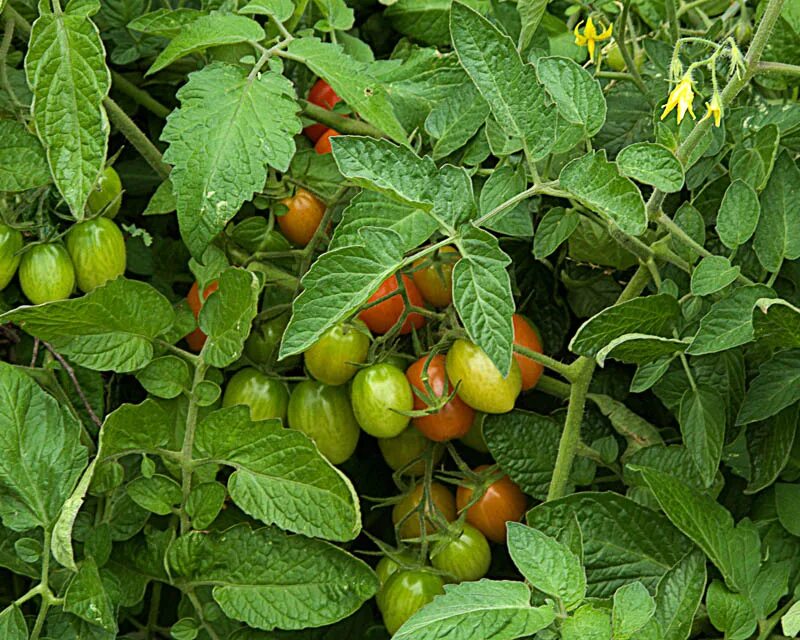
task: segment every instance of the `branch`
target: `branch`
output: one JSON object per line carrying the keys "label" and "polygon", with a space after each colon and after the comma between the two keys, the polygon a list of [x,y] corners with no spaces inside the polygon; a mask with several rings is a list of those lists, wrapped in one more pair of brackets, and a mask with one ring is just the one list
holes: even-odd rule
{"label": "branch", "polygon": [[334,129],[341,134],[362,135],[378,138],[388,137],[381,130],[366,122],[353,118],[349,118],[304,100],[299,100],[303,108],[302,113],[317,122]]}
{"label": "branch", "polygon": [[48,350],[64,369],[70,379],[90,418],[98,428],[102,428],[102,421],[95,413],[82,388],[76,377],[74,370],[68,362],[46,341],[41,341],[41,344]]}

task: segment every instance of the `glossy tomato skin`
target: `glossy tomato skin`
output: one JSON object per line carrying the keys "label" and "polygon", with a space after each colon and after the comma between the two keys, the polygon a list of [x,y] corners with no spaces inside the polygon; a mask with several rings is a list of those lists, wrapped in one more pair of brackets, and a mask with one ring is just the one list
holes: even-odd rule
{"label": "glossy tomato skin", "polygon": [[75,271],[70,256],[63,244],[59,243],[43,243],[35,246],[23,254],[19,267],[19,281],[23,292],[34,305],[68,298],[72,293],[75,287]]}
{"label": "glossy tomato skin", "polygon": [[222,401],[222,407],[231,407],[237,405],[244,405],[249,408],[251,419],[255,421],[276,418],[286,422],[289,399],[289,393],[285,384],[281,381],[266,376],[253,368],[245,368],[238,371],[229,381],[225,389]]}
{"label": "glossy tomato skin", "polygon": [[424,299],[432,305],[439,308],[448,306],[452,301],[452,271],[460,256],[455,248],[450,246],[444,246],[438,251],[436,256],[422,258],[414,262],[412,276]]}
{"label": "glossy tomato skin", "polygon": [[[199,284],[194,282],[187,296],[187,302],[196,320],[198,319],[203,304],[200,299],[199,294]],[[201,351],[207,339],[206,334],[199,328],[197,328],[189,334],[185,338],[191,350],[195,352]],[[205,301],[212,293],[218,289],[218,282],[216,280],[207,285],[203,293],[203,301]]]}
{"label": "glossy tomato skin", "polygon": [[521,390],[522,381],[519,365],[512,357],[511,369],[508,376],[504,378],[485,352],[472,342],[462,339],[455,341],[448,352],[446,359],[446,368],[451,384],[458,385],[458,396],[467,404],[476,410],[488,413],[506,413],[512,409]]}
{"label": "glossy tomato skin", "polygon": [[119,175],[113,167],[107,166],[102,171],[96,183],[90,193],[87,202],[88,208],[91,214],[95,215],[101,212],[104,217],[111,219],[115,218],[121,206],[121,197],[122,185]]}
{"label": "glossy tomato skin", "polygon": [[483,427],[486,414],[481,412],[477,412],[469,432],[460,438],[461,442],[471,448],[483,453],[488,453],[489,449],[484,439]]}
{"label": "glossy tomato skin", "polygon": [[403,566],[411,567],[417,564],[414,558],[409,554],[403,553],[398,558],[401,563],[389,556],[383,556],[376,566],[375,571],[379,581],[379,585],[382,587],[390,577],[399,571],[403,570]]}
{"label": "glossy tomato skin", "polygon": [[401,411],[410,412],[413,407],[413,392],[402,370],[387,363],[382,363],[369,366],[359,371],[353,380],[351,392],[352,407],[357,420],[362,429],[369,434],[381,438],[389,438],[399,435],[408,425],[411,418],[396,412]]}
{"label": "glossy tomato skin", "polygon": [[364,323],[356,320],[357,324],[339,324],[327,330],[316,343],[306,350],[304,357],[306,368],[315,379],[330,385],[341,385],[350,380],[358,371],[358,365],[366,362],[370,344],[369,332]]}
{"label": "glossy tomato skin", "polygon": [[394,635],[401,626],[415,613],[424,606],[432,601],[435,596],[444,593],[444,583],[440,576],[423,570],[398,571],[391,576],[383,587],[378,600],[384,623],[390,635]]}
{"label": "glossy tomato skin", "polygon": [[[244,353],[252,362],[270,367],[275,367],[282,337],[290,318],[290,313],[285,313],[256,324],[245,342]],[[277,368],[282,370],[295,368],[300,362],[300,356],[295,355],[283,359],[277,364]]]}
{"label": "glossy tomato skin", "polygon": [[476,528],[466,522],[459,537],[454,540],[443,540],[436,544],[431,552],[431,562],[434,567],[449,574],[454,582],[473,581],[481,579],[488,573],[491,563],[491,552],[489,544],[485,536]]}
{"label": "glossy tomato skin", "polygon": [[[527,501],[525,496],[517,485],[507,476],[503,476],[488,487],[486,491],[480,499],[468,509],[466,518],[467,522],[474,526],[490,540],[499,543],[505,542],[506,537],[506,522],[517,522],[524,516],[527,506]],[[472,498],[473,492],[469,487],[460,486],[457,491],[456,501],[459,512],[463,511]],[[489,467],[485,465],[476,468],[475,472],[481,472]]]}
{"label": "glossy tomato skin", "polygon": [[[461,437],[467,434],[475,418],[475,411],[455,394],[438,412],[426,416],[413,418],[412,423],[420,432],[433,441],[442,442]],[[438,398],[446,397],[454,390],[447,377],[445,366],[445,357],[439,353],[429,358],[423,355],[406,370],[406,376],[414,391],[414,410],[424,410],[430,406],[424,398],[429,395],[423,377],[427,378],[428,383],[436,404]]]}
{"label": "glossy tomato skin", "polygon": [[21,255],[17,254],[22,248],[24,243],[22,233],[15,229],[4,224],[0,223],[0,291],[4,289],[9,283],[16,272],[21,260]]}
{"label": "glossy tomato skin", "polygon": [[[538,353],[543,353],[543,347],[540,335],[536,327],[526,317],[515,313],[513,317],[514,339],[514,344],[521,346]],[[535,387],[543,372],[543,366],[531,359],[519,353],[514,353],[514,357],[519,365],[522,379],[522,391],[529,390]]]}
{"label": "glossy tomato skin", "polygon": [[331,138],[342,134],[332,128],[328,128],[319,138],[316,142],[314,148],[317,154],[324,155],[332,152]]}
{"label": "glossy tomato skin", "polygon": [[[387,296],[393,292],[397,292],[376,305],[366,308],[359,313],[359,317],[369,328],[372,332],[381,335],[387,333],[398,321],[405,309],[405,301],[400,293],[396,274],[392,275],[384,281],[373,295],[367,300],[368,304]],[[402,280],[408,299],[412,306],[419,307],[424,307],[424,301],[418,289],[411,278],[402,273]],[[421,328],[425,323],[425,317],[417,313],[410,313],[404,321],[399,331],[401,335],[410,333],[413,328]]]}
{"label": "glossy tomato skin", "polygon": [[334,386],[311,380],[306,380],[297,385],[292,392],[288,407],[288,423],[290,427],[304,433],[314,441],[322,454],[333,464],[340,464],[346,461],[355,451],[359,439],[360,429],[352,410],[346,389],[340,386]]}
{"label": "glossy tomato skin", "polygon": [[313,194],[306,189],[298,188],[294,196],[280,201],[289,209],[285,214],[276,217],[279,228],[286,238],[296,245],[303,247],[307,245],[313,237],[323,218],[326,208],[325,204]]}
{"label": "glossy tomato skin", "polygon": [[[318,79],[309,92],[307,98],[309,102],[325,109],[331,110],[341,99],[330,86],[328,83],[321,79]],[[303,133],[313,142],[317,142],[324,133],[329,128],[324,125],[317,123],[304,128]]]}
{"label": "glossy tomato skin", "polygon": [[75,269],[78,287],[86,293],[124,274],[126,266],[126,250],[124,238],[118,226],[110,219],[102,217],[74,224],[67,234],[66,245]]}
{"label": "glossy tomato skin", "polygon": [[[423,475],[425,471],[425,459],[419,459],[427,448],[429,441],[423,434],[411,425],[397,436],[390,438],[378,438],[378,444],[384,459],[388,466],[394,471],[403,470],[402,475],[414,477]],[[444,454],[444,448],[438,447],[434,454],[434,466],[440,461]],[[416,459],[415,463],[409,464]]]}
{"label": "glossy tomato skin", "polygon": [[[402,521],[399,530],[400,538],[405,539],[411,539],[420,538],[422,534],[422,529],[420,524],[419,513],[416,509],[424,497],[424,488],[422,482],[393,506],[392,521],[396,525]],[[435,533],[438,529],[436,512],[447,521],[451,522],[456,519],[456,504],[452,492],[440,483],[432,482],[430,489],[430,497],[434,507],[430,503],[424,508],[425,518],[425,531],[427,536]],[[404,517],[411,512],[408,518]]]}

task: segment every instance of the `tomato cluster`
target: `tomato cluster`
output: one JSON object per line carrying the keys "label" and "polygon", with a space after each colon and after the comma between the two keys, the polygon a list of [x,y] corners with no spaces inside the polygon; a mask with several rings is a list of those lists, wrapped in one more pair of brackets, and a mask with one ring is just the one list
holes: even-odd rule
{"label": "tomato cluster", "polygon": [[[319,154],[325,154],[332,152],[330,138],[341,134],[334,129],[318,123],[304,127],[303,132],[315,145],[315,151]],[[341,102],[341,99],[330,86],[328,83],[321,79],[318,79],[309,92],[307,97],[309,102],[317,106],[331,111],[337,103]]]}

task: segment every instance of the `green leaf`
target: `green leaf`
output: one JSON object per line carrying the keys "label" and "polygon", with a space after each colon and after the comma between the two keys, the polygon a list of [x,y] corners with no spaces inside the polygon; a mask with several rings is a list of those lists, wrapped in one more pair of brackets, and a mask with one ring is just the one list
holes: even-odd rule
{"label": "green leaf", "polygon": [[560,179],[561,187],[572,194],[589,208],[607,217],[624,232],[636,236],[643,234],[647,227],[647,217],[642,196],[638,188],[628,179],[620,175],[616,164],[607,160],[606,150],[592,152],[572,161],[561,170]]}
{"label": "green leaf", "polygon": [[685,392],[680,404],[679,421],[684,442],[692,457],[706,488],[713,484],[718,470],[725,438],[726,417],[726,405],[716,389],[699,386]]}
{"label": "green leaf", "polygon": [[800,309],[781,298],[764,298],[757,301],[756,307],[761,313],[754,313],[754,325],[756,338],[764,344],[773,349],[800,347]]}
{"label": "green leaf", "polygon": [[775,501],[778,518],[782,526],[791,534],[795,536],[800,535],[800,485],[796,484],[780,483],[775,483]]}
{"label": "green leaf", "polygon": [[606,113],[606,102],[598,80],[574,61],[564,57],[541,57],[536,64],[536,70],[539,79],[555,102],[560,116],[572,125],[581,125],[584,137],[591,137],[601,129],[605,121]]}
{"label": "green leaf", "polygon": [[160,184],[151,198],[143,213],[144,216],[167,214],[176,210],[177,205],[172,185],[168,178]]}
{"label": "green leaf", "polygon": [[591,604],[587,604],[578,609],[574,614],[563,621],[561,627],[561,640],[611,640],[611,614],[605,609],[598,608]]}
{"label": "green leaf", "polygon": [[263,72],[252,78],[238,66],[215,63],[191,74],[188,82],[176,94],[182,106],[171,113],[161,136],[169,145],[163,159],[174,166],[170,178],[175,193],[182,238],[194,257],[199,259],[207,246],[245,202],[264,187],[268,166],[285,172],[295,151],[294,136],[301,128],[293,86],[286,78],[272,71]]}
{"label": "green leaf", "polygon": [[17,605],[13,604],[0,612],[0,636],[6,640],[28,640],[28,629],[23,614]]}
{"label": "green leaf", "polygon": [[302,629],[330,624],[350,615],[377,591],[378,583],[375,574],[365,563],[332,544],[298,535],[288,535],[275,528],[251,529],[247,524],[239,524],[225,531],[192,532],[175,540],[169,548],[168,561],[172,575],[179,584],[211,587],[213,598],[228,617],[259,629]]}
{"label": "green leaf", "polygon": [[635,637],[636,633],[648,623],[655,613],[656,605],[654,600],[644,585],[640,582],[633,582],[619,588],[614,594],[613,598],[612,621],[612,636],[614,640],[628,640]]}
{"label": "green leaf", "polygon": [[773,272],[779,269],[784,259],[793,260],[800,258],[800,237],[796,231],[800,226],[800,204],[792,186],[800,183],[800,170],[788,152],[784,151],[777,159],[774,170],[760,198],[761,211],[754,237],[753,246],[760,263],[769,271]]}
{"label": "green leaf", "polygon": [[748,483],[745,493],[756,493],[769,486],[774,482],[790,460],[793,446],[795,441],[798,422],[798,404],[786,408],[770,419],[748,425],[746,433],[747,446],[750,462],[750,474]]}
{"label": "green leaf", "polygon": [[141,507],[153,513],[160,515],[170,515],[173,511],[173,507],[180,504],[182,500],[181,486],[174,480],[166,475],[156,474],[149,478],[141,477],[136,478],[127,485],[126,490],[130,498]]}
{"label": "green leaf", "polygon": [[622,270],[637,264],[637,258],[631,253],[619,245],[611,236],[607,226],[585,216],[579,216],[578,226],[569,238],[568,249],[569,257],[577,261],[590,263],[594,265],[607,266]]}
{"label": "green leaf", "polygon": [[441,640],[452,637],[461,640],[483,640],[488,637],[497,640],[512,640],[534,634],[551,624],[555,617],[552,607],[530,607],[531,590],[521,582],[483,580],[467,582],[456,585],[447,585],[445,594],[437,597],[411,617],[393,636],[393,640]]}
{"label": "green leaf", "polygon": [[533,253],[536,260],[541,260],[549,256],[573,234],[580,222],[580,216],[574,209],[567,210],[562,207],[552,207],[543,217],[540,221],[534,237]]}
{"label": "green leaf", "polygon": [[287,21],[292,15],[294,11],[294,3],[290,0],[252,0],[237,11],[241,14],[266,15],[274,17],[278,21],[283,22]]}
{"label": "green leaf", "polygon": [[687,640],[690,635],[694,618],[702,601],[706,583],[706,560],[700,551],[693,550],[672,567],[659,581],[656,592],[656,609],[654,617],[662,630],[663,640]]}
{"label": "green leaf", "polygon": [[648,142],[640,142],[628,146],[621,150],[616,159],[620,174],[645,184],[651,185],[667,193],[680,191],[684,182],[684,172],[681,163],[670,150],[662,145]]}
{"label": "green leaf", "polygon": [[559,600],[567,610],[575,609],[584,599],[586,594],[586,576],[579,557],[559,541],[537,530],[518,523],[510,522],[507,524],[509,552],[514,563],[528,582],[536,589]]}
{"label": "green leaf", "polygon": [[521,51],[526,50],[542,19],[546,12],[547,4],[547,0],[520,0],[517,4],[517,9],[520,16],[521,28],[519,37],[518,48]]}
{"label": "green leaf", "polygon": [[[344,0],[314,0],[315,4],[325,18],[316,22],[314,27],[322,31],[329,32],[335,30],[345,31],[350,30],[353,26],[355,18],[353,9],[349,7]],[[342,40],[345,45],[347,35]],[[343,46],[344,49],[347,53],[347,47]]]}
{"label": "green leaf", "polygon": [[185,507],[192,520],[192,524],[195,529],[204,529],[209,527],[217,517],[223,507],[227,493],[224,485],[217,482],[207,482],[193,486]]}
{"label": "green leaf", "polygon": [[463,84],[459,90],[451,92],[445,99],[435,104],[425,121],[425,129],[435,141],[432,151],[432,155],[435,160],[443,158],[464,146],[471,139],[484,123],[490,112],[488,105],[472,83],[468,82]]}
{"label": "green leaf", "polygon": [[625,404],[606,395],[589,393],[586,397],[591,400],[609,420],[616,431],[629,440],[629,454],[639,448],[663,444],[663,440],[655,426],[628,408]]}
{"label": "green leaf", "polygon": [[162,8],[140,15],[127,24],[127,29],[169,38],[177,37],[185,27],[206,14],[204,11],[185,7],[175,9]]}
{"label": "green leaf", "polygon": [[495,118],[507,135],[521,139],[528,155],[534,159],[541,159],[549,153],[554,143],[554,129],[552,125],[556,111],[548,102],[545,90],[539,83],[534,68],[523,62],[512,40],[474,10],[459,2],[454,2],[451,7],[450,26],[453,46],[463,67],[489,106]]}
{"label": "green leaf", "polygon": [[67,588],[64,598],[63,609],[92,624],[112,633],[116,633],[117,629],[116,615],[110,598],[102,582],[96,565],[93,559],[88,558],[81,562],[77,572]]}
{"label": "green leaf", "polygon": [[722,582],[714,580],[709,587],[706,600],[706,605],[710,621],[718,630],[724,632],[726,640],[746,640],[752,636],[756,630],[758,621],[752,605],[745,595],[730,591]]}
{"label": "green leaf", "polygon": [[168,355],[154,359],[145,367],[136,373],[136,378],[147,392],[158,397],[170,399],[177,397],[186,391],[191,387],[191,376],[187,362],[176,356]]}
{"label": "green leaf", "polygon": [[723,289],[736,281],[742,269],[738,266],[732,266],[729,260],[722,256],[713,255],[704,257],[692,272],[691,281],[691,293],[696,296],[703,296],[712,294]]}
{"label": "green leaf", "polygon": [[759,200],[755,190],[742,180],[734,180],[728,187],[725,193],[716,218],[716,230],[723,244],[730,249],[735,249],[748,241],[755,232],[761,213]]}
{"label": "green leaf", "polygon": [[110,88],[111,78],[105,63],[105,52],[98,30],[87,14],[97,6],[92,3],[71,2],[63,12],[53,13],[43,4],[42,13],[32,26],[25,66],[28,82],[34,94],[32,109],[36,130],[45,148],[53,179],[75,218],[83,219],[85,205],[105,162],[109,132],[109,124],[102,103]]}
{"label": "green leaf", "polygon": [[253,19],[232,14],[217,13],[199,17],[190,23],[186,24],[154,61],[147,73],[152,74],[165,68],[177,60],[192,53],[203,50],[209,47],[244,42],[257,43],[266,37],[263,28]]}
{"label": "green leaf", "polygon": [[623,335],[611,341],[597,353],[596,360],[600,366],[604,366],[606,359],[611,358],[630,364],[638,364],[643,365],[651,363],[662,358],[673,356],[684,351],[688,346],[688,341],[636,333]]}
{"label": "green leaf", "polygon": [[730,165],[731,180],[742,180],[757,191],[762,191],[773,170],[779,146],[780,132],[777,126],[773,124],[760,127],[753,135],[748,136],[740,143],[735,146],[731,154]]}
{"label": "green leaf", "polygon": [[764,420],[771,417],[800,400],[800,349],[793,349],[776,354],[759,368],[758,374],[751,383],[737,418],[737,424],[741,425]]}
{"label": "green leaf", "polygon": [[54,558],[63,566],[73,571],[78,571],[74,560],[73,539],[73,531],[78,513],[83,505],[88,490],[94,475],[94,470],[97,463],[96,457],[84,471],[83,475],[72,493],[64,504],[53,528],[51,539],[51,551]]}
{"label": "green leaf", "polygon": [[[479,200],[479,214],[484,215],[511,198],[524,191],[527,186],[524,170],[520,166],[515,169],[509,166],[504,166],[495,170],[484,184],[481,190]],[[522,202],[514,207],[510,208],[488,220],[485,226],[489,229],[504,234],[523,237],[530,237],[533,233],[532,218],[526,202]]]}
{"label": "green leaf", "polygon": [[800,632],[800,602],[796,602],[781,619],[782,629],[785,636],[794,637]]}
{"label": "green leaf", "polygon": [[166,447],[170,442],[170,435],[163,425],[170,423],[170,416],[160,404],[150,398],[138,405],[124,404],[108,415],[101,430],[97,458],[101,463],[132,453],[147,453],[159,455],[159,450]]}
{"label": "green leaf", "polygon": [[52,182],[45,152],[39,140],[20,122],[8,120],[0,120],[0,191],[22,191],[43,186]]}
{"label": "green leaf", "polygon": [[75,363],[92,370],[124,373],[134,371],[146,365],[153,357],[153,340],[169,329],[176,317],[171,304],[164,296],[146,283],[118,278],[80,298],[53,302],[37,306],[21,307],[0,316],[4,322],[12,321],[29,334],[51,343],[54,348]]}

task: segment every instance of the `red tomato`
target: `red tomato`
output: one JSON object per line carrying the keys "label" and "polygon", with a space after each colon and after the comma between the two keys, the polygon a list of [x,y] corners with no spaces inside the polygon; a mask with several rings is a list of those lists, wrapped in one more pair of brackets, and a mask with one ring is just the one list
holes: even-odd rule
{"label": "red tomato", "polygon": [[324,154],[331,153],[332,149],[330,139],[335,136],[342,135],[334,129],[329,128],[318,139],[314,147],[317,154]]}
{"label": "red tomato", "polygon": [[[399,527],[400,538],[405,539],[422,537],[422,531],[418,507],[424,498],[424,487],[421,482],[409,493],[404,496],[394,507],[392,513],[392,520],[395,527],[402,521]],[[431,535],[439,529],[435,520],[439,520],[435,513],[448,522],[456,520],[456,508],[451,491],[440,483],[434,482],[430,486],[429,496],[430,500],[422,509],[424,516],[426,535]],[[409,512],[413,514],[406,517]]]}
{"label": "red tomato", "polygon": [[[331,110],[341,99],[330,86],[323,79],[318,79],[309,92],[307,98],[309,102],[325,109]],[[321,136],[325,133],[328,127],[325,125],[317,123],[304,128],[303,133],[313,142],[317,142]]]}
{"label": "red tomato", "polygon": [[[413,418],[412,424],[429,439],[439,442],[462,437],[468,433],[475,417],[475,411],[456,395],[451,398],[444,406],[435,413],[423,417]],[[446,375],[444,355],[436,354],[428,361],[428,356],[423,356],[411,365],[406,372],[406,377],[414,389],[414,410],[423,410],[431,406],[424,398],[429,398],[435,406],[437,398],[445,397],[454,391]],[[434,397],[430,397],[422,376],[427,377],[429,387]]]}
{"label": "red tomato", "polygon": [[[402,295],[398,292],[379,303],[361,311],[359,317],[373,333],[385,334],[395,325],[405,310],[405,302]],[[405,275],[401,276],[408,299],[413,306],[424,307],[424,300],[413,280]],[[398,290],[397,274],[386,279],[369,299],[368,303],[381,299]],[[418,329],[425,324],[425,317],[416,313],[410,313],[406,318],[401,327],[399,334],[409,334],[413,327]]]}
{"label": "red tomato", "polygon": [[318,228],[326,210],[325,204],[312,193],[302,188],[298,188],[294,196],[280,201],[288,207],[288,212],[280,216],[276,216],[277,223],[285,237],[296,245],[303,247],[309,243]]}
{"label": "red tomato", "polygon": [[[527,318],[519,314],[513,314],[514,344],[524,347],[534,352],[543,353],[542,343],[538,330]],[[535,387],[543,372],[543,366],[531,359],[516,352],[513,356],[519,364],[522,378],[522,390],[528,390]]]}
{"label": "red tomato", "polygon": [[[191,350],[197,352],[201,351],[206,341],[207,336],[201,329],[197,328],[186,336],[186,340]],[[199,293],[199,284],[195,282],[187,295],[187,302],[194,315],[195,319],[197,319],[203,304],[200,300]],[[203,301],[205,301],[212,293],[218,289],[218,283],[215,279],[205,289],[203,293]]]}
{"label": "red tomato", "polygon": [[[491,540],[498,543],[504,542],[506,537],[506,522],[513,521],[519,521],[525,513],[527,506],[526,498],[518,486],[507,476],[503,476],[488,487],[482,497],[473,505],[467,509],[466,520]],[[457,490],[456,502],[459,512],[463,510],[472,498],[473,490],[467,487],[459,486]],[[484,471],[489,465],[483,465],[475,469],[476,472]]]}

